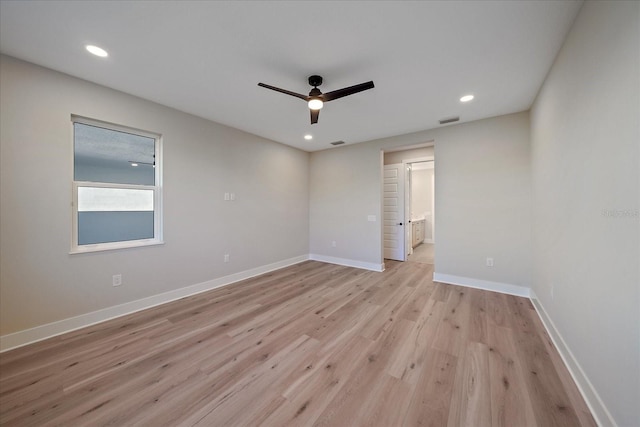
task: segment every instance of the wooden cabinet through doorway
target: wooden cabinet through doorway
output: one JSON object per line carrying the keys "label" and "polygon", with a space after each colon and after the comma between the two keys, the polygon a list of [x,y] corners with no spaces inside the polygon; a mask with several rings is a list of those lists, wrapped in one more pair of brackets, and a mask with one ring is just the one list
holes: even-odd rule
{"label": "wooden cabinet through doorway", "polygon": [[412,221],[412,247],[415,247],[423,242],[425,238],[425,220],[425,219]]}

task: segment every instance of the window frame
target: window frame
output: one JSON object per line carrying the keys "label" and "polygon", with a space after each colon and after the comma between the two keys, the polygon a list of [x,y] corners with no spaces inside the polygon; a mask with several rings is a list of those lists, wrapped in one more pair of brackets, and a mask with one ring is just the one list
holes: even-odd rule
{"label": "window frame", "polygon": [[[87,253],[157,245],[164,244],[163,236],[162,171],[162,135],[156,133],[79,116],[71,115],[71,122],[72,148],[71,146],[72,164],[72,200],[71,245],[70,254]],[[155,139],[154,150],[155,158],[154,179],[155,185],[110,183],[90,181],[75,181],[75,129],[73,125],[77,123],[102,128],[114,131],[137,135],[149,138]],[[79,245],[78,240],[78,191],[79,187],[86,187],[153,190],[154,234],[153,238]]]}

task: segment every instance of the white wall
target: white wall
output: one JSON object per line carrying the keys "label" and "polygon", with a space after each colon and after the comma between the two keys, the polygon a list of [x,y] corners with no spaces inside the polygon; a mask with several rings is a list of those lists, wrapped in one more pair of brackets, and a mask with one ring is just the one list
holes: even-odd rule
{"label": "white wall", "polygon": [[434,235],[435,223],[434,225],[435,217],[435,210],[434,206],[435,194],[435,172],[432,162],[432,167],[426,170],[427,174],[425,192],[427,201],[427,205],[425,217],[425,241],[429,243],[435,243]]}
{"label": "white wall", "polygon": [[[640,425],[640,272],[639,179],[640,159],[640,2],[596,2],[588,1],[584,5],[538,96],[531,113],[534,229],[533,252],[534,257],[533,288],[540,304],[557,329],[579,366],[572,366],[579,383],[594,405],[594,413],[604,425],[635,426]],[[589,380],[602,400],[593,395]]]}
{"label": "white wall", "polygon": [[[5,335],[238,273],[306,256],[308,252],[308,153],[56,72],[3,56],[0,61],[0,127],[1,187],[0,220],[0,334]],[[159,133],[163,136],[164,159],[164,245],[98,253],[69,255],[71,229],[72,136],[71,113]],[[111,287],[112,274],[122,274],[123,286]],[[223,202],[223,192],[236,192],[237,201]],[[224,252],[230,253],[230,263],[223,263]]]}
{"label": "white wall", "polygon": [[433,162],[423,163],[431,166],[427,169],[411,169],[411,216],[412,220],[421,219],[425,219],[425,241],[428,243],[434,243],[433,236],[433,220],[434,209],[433,205],[434,199],[434,175]]}
{"label": "white wall", "polygon": [[425,218],[432,209],[431,206],[431,175],[433,175],[433,169],[427,170],[428,169],[415,170],[411,169],[411,219]]}
{"label": "white wall", "polygon": [[[352,145],[311,153],[310,196],[310,252],[315,254],[368,263],[372,265],[382,263],[381,232],[381,150],[413,145],[435,140],[436,178],[436,238],[438,242],[435,263],[436,273],[452,278],[464,278],[524,287],[530,286],[531,233],[529,119],[525,112]],[[492,269],[484,266],[487,255],[494,258],[495,265]],[[377,214],[378,221],[374,223],[367,221],[368,214]],[[335,239],[339,244],[334,248],[329,244]]]}

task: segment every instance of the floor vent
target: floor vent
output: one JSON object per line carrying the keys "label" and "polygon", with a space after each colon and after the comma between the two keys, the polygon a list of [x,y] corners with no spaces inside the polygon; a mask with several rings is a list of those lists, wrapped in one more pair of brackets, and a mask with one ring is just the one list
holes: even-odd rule
{"label": "floor vent", "polygon": [[335,146],[344,144],[346,142],[342,141],[334,141],[336,142],[331,142],[330,144]]}
{"label": "floor vent", "polygon": [[440,120],[439,121],[439,122],[442,126],[442,124],[446,124],[459,121],[461,119],[458,117],[449,117],[451,118],[447,118]]}

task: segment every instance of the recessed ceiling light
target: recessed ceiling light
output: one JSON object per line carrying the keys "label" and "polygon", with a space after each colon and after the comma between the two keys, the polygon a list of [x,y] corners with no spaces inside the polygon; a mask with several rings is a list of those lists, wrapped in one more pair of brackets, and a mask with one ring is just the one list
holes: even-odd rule
{"label": "recessed ceiling light", "polygon": [[469,94],[471,95],[466,95],[461,97],[460,100],[462,102],[468,102],[474,99],[474,95]]}
{"label": "recessed ceiling light", "polygon": [[306,140],[310,140],[313,139],[313,136],[309,134],[305,134],[307,135],[304,135],[304,139]]}
{"label": "recessed ceiling light", "polygon": [[99,47],[92,45],[86,45],[86,50],[95,55],[101,57],[107,57],[108,53],[103,49]]}
{"label": "recessed ceiling light", "polygon": [[131,162],[131,166],[134,167],[136,167],[140,164],[133,162]]}

